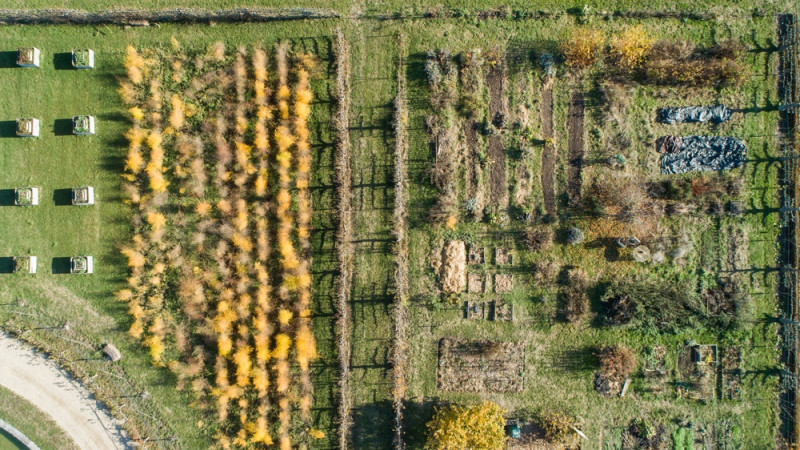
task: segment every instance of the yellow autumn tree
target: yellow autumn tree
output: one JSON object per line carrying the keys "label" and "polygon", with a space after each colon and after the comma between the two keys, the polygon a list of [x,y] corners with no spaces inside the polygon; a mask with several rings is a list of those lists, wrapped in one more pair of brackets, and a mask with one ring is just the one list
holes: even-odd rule
{"label": "yellow autumn tree", "polygon": [[609,55],[614,63],[621,69],[625,71],[631,71],[641,67],[651,52],[655,39],[650,36],[642,25],[638,25],[627,29],[619,34],[613,37],[610,41]]}
{"label": "yellow autumn tree", "polygon": [[504,412],[496,403],[485,401],[481,404],[470,406],[464,406],[454,405],[436,409],[433,419],[427,424],[428,436],[425,448],[431,450],[477,449],[490,450],[500,450],[505,448],[505,434],[504,430],[505,420],[503,416]]}
{"label": "yellow autumn tree", "polygon": [[569,37],[558,46],[563,55],[568,66],[579,69],[586,68],[595,64],[598,60],[602,52],[605,41],[605,37],[602,31],[593,28],[581,27],[573,30]]}

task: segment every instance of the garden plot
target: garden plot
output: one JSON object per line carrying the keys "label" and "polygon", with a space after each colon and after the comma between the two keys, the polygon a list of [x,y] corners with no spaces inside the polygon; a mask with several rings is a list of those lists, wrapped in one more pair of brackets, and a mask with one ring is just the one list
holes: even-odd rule
{"label": "garden plot", "polygon": [[720,363],[721,379],[721,398],[731,400],[741,400],[742,392],[742,379],[741,381],[742,371],[741,367],[742,361],[742,354],[740,346],[731,346],[723,349]]}
{"label": "garden plot", "polygon": [[644,385],[643,390],[656,396],[670,395],[674,393],[669,383],[669,374],[667,366],[667,347],[662,345],[646,348],[643,360],[643,365]]}
{"label": "garden plot", "polygon": [[716,397],[717,375],[717,345],[686,345],[680,352],[678,356],[678,372],[681,380],[677,383],[679,396],[697,400],[710,401]]}
{"label": "garden plot", "polygon": [[470,341],[446,338],[439,341],[438,388],[444,391],[483,392],[522,392],[524,380],[525,342]]}

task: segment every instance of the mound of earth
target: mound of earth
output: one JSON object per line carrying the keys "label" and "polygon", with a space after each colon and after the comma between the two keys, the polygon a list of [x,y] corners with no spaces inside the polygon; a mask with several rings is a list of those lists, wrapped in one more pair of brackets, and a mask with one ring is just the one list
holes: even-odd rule
{"label": "mound of earth", "polygon": [[442,286],[445,293],[459,293],[465,290],[467,281],[466,270],[466,247],[464,241],[448,241],[445,245],[442,251],[441,280]]}

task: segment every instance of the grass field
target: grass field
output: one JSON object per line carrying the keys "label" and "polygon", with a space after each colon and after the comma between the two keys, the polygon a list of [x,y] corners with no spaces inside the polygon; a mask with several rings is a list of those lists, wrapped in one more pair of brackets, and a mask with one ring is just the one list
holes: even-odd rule
{"label": "grass field", "polygon": [[[313,411],[315,426],[327,433],[318,448],[335,448],[336,367],[334,333],[336,267],[333,153],[331,126],[334,62],[330,51],[336,27],[341,25],[351,46],[352,86],[351,126],[355,257],[352,292],[353,330],[351,367],[354,405],[353,448],[389,448],[392,435],[390,355],[394,265],[391,234],[393,149],[391,101],[396,93],[397,34],[407,37],[410,120],[410,260],[412,293],[411,360],[407,415],[409,448],[420,448],[435,404],[491,398],[510,411],[560,409],[580,417],[589,438],[588,449],[610,445],[614,432],[642,414],[669,427],[684,419],[706,424],[732,419],[745,429],[743,448],[767,448],[774,444],[778,426],[776,325],[767,319],[775,317],[777,205],[776,127],[774,61],[775,23],[772,13],[788,5],[747,1],[711,9],[725,16],[721,21],[684,21],[677,19],[605,20],[566,14],[547,20],[416,19],[399,21],[370,20],[370,14],[427,9],[427,2],[364,1],[355,3],[308,0],[294,6],[329,8],[362,18],[237,25],[173,25],[127,30],[110,26],[5,26],[0,37],[0,188],[0,319],[7,330],[27,332],[24,338],[52,352],[66,351],[85,373],[102,375],[108,364],[98,357],[97,347],[110,340],[124,352],[120,363],[136,387],[149,391],[148,414],[170,423],[162,430],[190,449],[210,446],[212,434],[197,424],[208,415],[190,407],[190,395],[174,390],[174,376],[166,369],[153,367],[143,349],[126,335],[130,322],[126,309],[112,294],[123,287],[128,273],[118,247],[130,239],[129,206],[123,204],[120,187],[128,119],[116,89],[126,45],[167,48],[173,35],[187,48],[203,49],[213,42],[269,45],[282,39],[322,58],[322,69],[313,83],[312,152],[314,327],[320,358],[313,366],[316,394]],[[697,249],[684,266],[650,269],[627,262],[608,262],[602,248],[555,246],[550,255],[523,250],[516,236],[523,227],[462,223],[453,231],[428,225],[427,215],[436,195],[428,172],[434,157],[425,119],[432,111],[423,65],[426,51],[445,47],[457,53],[477,48],[523,53],[554,46],[581,20],[610,33],[641,22],[657,38],[681,37],[704,45],[740,37],[751,50],[745,58],[751,72],[740,90],[635,87],[627,111],[633,170],[655,179],[659,177],[651,140],[662,134],[707,133],[742,137],[750,149],[748,164],[737,172],[746,179],[744,218],[695,218],[663,223],[670,230],[688,229]],[[613,328],[571,325],[556,320],[555,286],[537,284],[530,275],[532,265],[548,258],[586,269],[593,278],[635,273],[653,279],[704,281],[729,273],[727,238],[736,227],[749,231],[749,269],[744,272],[759,320],[741,332],[721,334],[707,328],[674,335],[654,335]],[[632,394],[623,399],[600,397],[592,388],[595,346],[622,342],[641,355],[649,345],[667,346],[669,364],[676,364],[678,350],[686,340],[744,347],[743,398],[738,402],[715,400],[706,405],[691,400],[638,394],[648,386],[636,375]],[[464,321],[460,308],[440,303],[428,258],[434,243],[453,237],[493,245],[502,241],[517,249],[516,288],[508,297],[518,314],[513,324]],[[525,390],[519,394],[462,394],[437,390],[437,346],[441,337],[527,341]],[[684,125],[669,128],[653,122],[654,109],[667,104],[709,104],[717,102],[751,110],[720,126]],[[563,75],[554,84],[554,117],[557,155],[556,194],[565,194],[567,175],[567,105],[573,89],[592,92],[594,81]],[[586,110],[587,156],[600,155],[612,133],[590,102]],[[684,9],[703,12],[719,2],[663,2],[655,7],[627,0],[599,3],[595,9]],[[71,7],[98,10],[118,6],[114,1],[10,0],[5,8]],[[539,72],[535,68],[518,83],[525,87],[509,101],[532,104],[532,126],[539,134]],[[97,205],[83,208],[63,205],[66,189],[80,185],[95,186]],[[93,254],[96,274],[87,277],[62,274],[67,256]],[[42,49],[42,69],[14,69],[15,48],[34,45]],[[94,48],[97,70],[66,70],[70,48]],[[77,114],[93,114],[97,120],[97,136],[69,136],[67,120]],[[26,208],[10,206],[14,186],[40,186],[40,206]],[[16,117],[39,117],[43,131],[38,139],[12,138]],[[11,276],[11,256],[38,255],[40,272],[34,276]],[[511,1],[511,8],[560,10],[584,6],[575,2]],[[228,8],[243,4],[227,0],[198,0],[180,3],[183,7]],[[439,2],[446,8],[487,9],[489,1]],[[174,7],[174,1],[133,0],[125,6],[151,8]],[[589,225],[561,208],[563,224]],[[534,171],[541,167],[541,148],[536,148],[529,162]],[[535,186],[530,197],[540,204],[543,193]],[[252,6],[285,7],[285,3],[267,1]],[[597,294],[592,297],[592,314],[600,310]],[[768,14],[751,18],[753,8],[763,8]],[[105,394],[114,398],[114,382],[108,382]],[[585,180],[600,169],[586,166]],[[68,322],[70,332],[54,329]],[[92,342],[91,350],[73,343]]]}
{"label": "grass field", "polygon": [[[61,429],[43,412],[31,404],[4,388],[0,388],[0,418],[9,423],[43,449],[75,449],[76,447]],[[7,449],[2,439],[6,439],[11,443],[14,437],[0,435],[0,448]],[[14,446],[9,448],[18,448]]]}

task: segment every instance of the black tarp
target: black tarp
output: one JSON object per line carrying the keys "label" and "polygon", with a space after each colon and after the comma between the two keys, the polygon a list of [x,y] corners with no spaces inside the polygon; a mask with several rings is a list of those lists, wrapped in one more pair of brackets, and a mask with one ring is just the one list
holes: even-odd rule
{"label": "black tarp", "polygon": [[686,122],[704,122],[721,123],[726,121],[731,118],[732,110],[723,105],[716,105],[714,106],[670,107],[661,108],[659,112],[659,118],[662,123],[671,124]]}
{"label": "black tarp", "polygon": [[745,160],[747,151],[745,143],[736,137],[711,136],[664,136],[657,141],[658,152],[664,153],[661,160],[661,174],[674,174],[695,171],[714,171],[730,169],[741,166]]}

